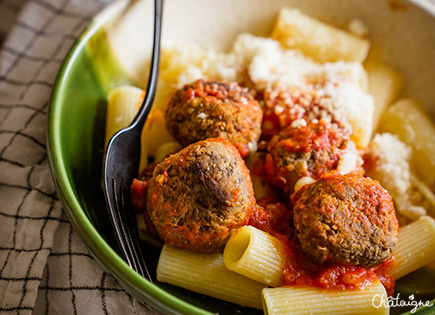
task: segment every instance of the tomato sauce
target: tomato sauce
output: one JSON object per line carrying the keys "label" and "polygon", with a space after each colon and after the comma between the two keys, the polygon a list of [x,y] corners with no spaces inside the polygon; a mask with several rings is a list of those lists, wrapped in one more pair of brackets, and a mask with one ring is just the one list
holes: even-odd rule
{"label": "tomato sauce", "polygon": [[143,181],[136,179],[134,179],[132,185],[131,184],[130,194],[131,200],[135,213],[139,213],[143,211],[143,210],[146,206],[146,198],[148,190],[148,181]]}
{"label": "tomato sauce", "polygon": [[[277,189],[271,195],[258,201],[258,206],[252,212],[249,224],[271,234],[280,239],[286,246],[286,262],[282,278],[283,285],[318,287],[324,289],[346,290],[363,289],[379,279],[385,287],[388,294],[393,295],[395,280],[388,274],[393,266],[393,258],[374,268],[365,268],[357,266],[340,264],[321,266],[312,261],[303,251],[294,230],[292,204],[288,197],[279,194]],[[291,96],[292,102],[287,101],[287,96],[278,94],[274,95],[265,93],[262,97],[265,104],[262,128],[262,138],[266,144],[277,134],[291,124],[295,119],[306,118],[311,107],[318,106],[311,101],[305,104],[297,97]],[[322,148],[330,149],[333,143],[340,143],[345,135],[332,132],[327,128],[320,128],[315,137],[306,132],[299,132],[307,128],[303,127],[282,142],[288,146],[287,150],[306,151]],[[266,154],[266,158],[259,159],[254,165],[252,171],[255,175],[268,180],[271,184],[270,169],[274,167]],[[301,105],[298,111],[290,111],[289,108],[296,108]],[[375,162],[365,159],[365,163],[369,164]],[[284,108],[284,110],[276,111],[277,106]]]}
{"label": "tomato sauce", "polygon": [[143,214],[144,218],[144,222],[148,230],[152,234],[158,238],[158,234],[146,210],[146,206],[148,189],[148,181],[143,181],[138,179],[134,179],[130,191],[130,195],[133,211],[137,214]]}
{"label": "tomato sauce", "polygon": [[[366,268],[350,265],[344,265],[338,264],[326,266],[321,266],[313,262],[302,250],[294,231],[292,206],[289,198],[282,195],[278,189],[272,191],[270,195],[257,201],[257,205],[250,210],[249,220],[248,224],[264,231],[280,239],[285,245],[286,250],[285,265],[282,277],[283,285],[318,287],[324,289],[346,290],[363,289],[379,279],[385,287],[388,294],[393,295],[395,280],[388,274],[393,266],[393,258],[374,268]],[[262,128],[262,141],[267,144],[273,136],[277,134],[296,119],[304,117],[306,108],[299,113],[292,113],[287,110],[277,113],[274,109],[275,105],[264,108],[264,112]],[[331,147],[331,143],[339,142],[342,135],[333,134],[326,128],[322,128],[316,137],[299,132],[294,134],[285,144],[292,149],[299,149],[304,152],[315,149]],[[144,181],[134,180],[131,190],[131,199],[135,209],[140,209],[145,215],[146,226],[157,235],[146,210],[146,198],[148,187],[147,179],[151,178],[154,165],[148,173],[144,175]],[[205,90],[198,90],[188,89],[183,97],[190,99],[197,97],[206,97],[210,94],[219,99],[225,97],[216,86],[207,86]],[[271,167],[266,158],[262,158],[255,162],[251,170],[252,174],[266,180],[268,176],[266,169]],[[365,158],[365,165],[369,166],[375,162]],[[237,191],[232,191],[233,196],[237,199]],[[194,237],[189,235],[188,238]]]}
{"label": "tomato sauce", "polygon": [[319,266],[312,261],[304,254],[294,233],[292,211],[284,203],[280,202],[268,203],[271,201],[266,198],[258,201],[258,206],[252,210],[249,224],[271,234],[278,238],[285,244],[287,257],[282,280],[283,285],[304,286],[311,286],[326,289],[344,290],[363,289],[369,286],[378,279],[381,281],[389,295],[393,295],[395,282],[393,278],[388,274],[393,265],[393,258],[374,268],[366,268],[349,265],[342,265],[338,264],[330,266]]}
{"label": "tomato sauce", "polygon": [[228,91],[222,88],[222,83],[216,81],[211,84],[205,84],[205,81],[201,79],[197,81],[190,87],[186,89],[182,97],[184,101],[189,101],[197,97],[202,97],[200,98],[206,99],[209,97],[215,98],[222,101],[227,101],[228,98],[232,98],[238,95],[233,91],[231,89]]}

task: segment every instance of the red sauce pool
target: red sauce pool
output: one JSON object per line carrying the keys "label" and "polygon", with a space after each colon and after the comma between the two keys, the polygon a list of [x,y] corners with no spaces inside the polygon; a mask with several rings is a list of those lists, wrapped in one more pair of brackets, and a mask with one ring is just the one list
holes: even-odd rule
{"label": "red sauce pool", "polygon": [[393,258],[376,267],[368,269],[362,267],[347,265],[318,266],[309,259],[302,251],[298,241],[294,234],[292,223],[292,211],[286,207],[283,203],[278,202],[274,203],[268,203],[269,200],[265,199],[259,201],[260,206],[253,209],[249,224],[269,233],[282,240],[286,247],[287,257],[282,279],[283,285],[304,286],[311,286],[326,289],[344,290],[363,289],[369,286],[378,279],[381,281],[389,295],[393,295],[395,280],[388,274],[393,264]]}
{"label": "red sauce pool", "polygon": [[[368,269],[363,267],[343,265],[319,266],[310,260],[302,251],[299,243],[294,233],[292,209],[286,205],[290,201],[276,192],[266,198],[257,201],[258,205],[251,210],[250,217],[248,224],[267,232],[282,240],[286,247],[286,263],[282,279],[283,285],[304,286],[310,286],[325,289],[346,290],[363,289],[379,279],[386,289],[388,295],[393,295],[395,280],[388,274],[393,265],[393,258],[376,267]],[[135,180],[132,185],[131,194],[132,203],[136,209],[144,212],[146,224],[150,230],[156,233],[145,210],[146,204],[147,182],[152,171],[145,174],[144,181]],[[262,138],[267,141],[289,123],[289,117],[275,114],[272,110],[264,112],[262,131]],[[264,158],[254,163],[252,173],[266,180],[265,163]],[[196,95],[193,90],[188,90],[184,97],[191,98],[204,95]],[[326,132],[321,138],[325,143],[329,143],[331,135]],[[207,90],[206,93],[211,94],[218,98],[223,96],[213,90]],[[375,161],[365,160],[365,166],[369,166]],[[300,138],[296,140],[300,142],[308,140]],[[322,142],[315,145],[326,145]],[[311,144],[306,146],[311,148]]]}

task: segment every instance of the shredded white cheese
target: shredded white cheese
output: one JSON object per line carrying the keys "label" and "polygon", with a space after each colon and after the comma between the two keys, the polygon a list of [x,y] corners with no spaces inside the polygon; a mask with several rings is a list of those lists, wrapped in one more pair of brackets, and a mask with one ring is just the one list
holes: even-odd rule
{"label": "shredded white cheese", "polygon": [[305,119],[296,119],[298,120],[294,120],[291,124],[291,127],[294,128],[304,127],[308,124],[307,123]]}
{"label": "shredded white cheese", "polygon": [[184,85],[189,84],[199,79],[204,78],[204,76],[203,72],[199,68],[192,66],[190,66],[185,69],[178,77],[177,89],[181,89]]}
{"label": "shredded white cheese", "polygon": [[[178,73],[175,86],[179,88],[200,78],[219,80],[245,82],[252,82],[255,89],[259,90],[278,87],[283,89],[312,86],[317,93],[317,97],[329,103],[335,117],[343,117],[351,126],[351,137],[359,148],[367,147],[373,127],[374,100],[367,92],[367,76],[361,64],[357,62],[338,62],[318,63],[305,56],[300,51],[292,49],[284,49],[277,41],[248,34],[239,34],[230,52],[225,53],[190,47],[176,47],[167,55],[168,73]],[[278,106],[274,110],[278,115],[282,112],[283,108]],[[301,98],[300,102],[308,101],[310,99]],[[325,115],[325,123],[329,118]]]}
{"label": "shredded white cheese", "polygon": [[337,116],[343,116],[352,126],[352,138],[360,149],[368,145],[373,127],[374,100],[367,92],[367,76],[361,64],[356,62],[330,62],[322,64],[317,63],[296,50],[284,49],[276,42],[267,38],[262,38],[247,34],[243,34],[238,37],[234,45],[233,52],[239,62],[239,71],[247,71],[249,78],[259,90],[274,86],[280,86],[284,88],[290,86],[302,87],[308,84],[313,84],[320,97],[330,98],[333,109],[337,112]]}
{"label": "shredded white cheese", "polygon": [[388,133],[376,134],[365,152],[375,164],[366,168],[366,175],[378,180],[383,187],[387,189],[395,202],[397,210],[403,215],[413,220],[426,213],[425,209],[418,205],[413,205],[411,201],[411,174],[409,161],[411,156],[411,148],[405,144],[395,135]]}

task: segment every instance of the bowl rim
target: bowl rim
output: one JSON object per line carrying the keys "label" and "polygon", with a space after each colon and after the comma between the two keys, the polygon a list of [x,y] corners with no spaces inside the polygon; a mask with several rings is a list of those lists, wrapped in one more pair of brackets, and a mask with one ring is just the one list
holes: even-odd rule
{"label": "bowl rim", "polygon": [[435,1],[433,0],[406,0],[406,1],[411,3],[415,6],[430,14],[431,16],[435,17]]}
{"label": "bowl rim", "polygon": [[[192,314],[204,315],[212,313],[185,301],[169,293],[141,276],[132,269],[128,265],[104,239],[94,226],[82,208],[78,197],[74,192],[73,187],[66,174],[66,167],[61,148],[60,128],[59,117],[61,112],[63,96],[70,73],[77,58],[82,52],[90,38],[108,22],[119,14],[128,4],[130,0],[117,0],[98,13],[77,38],[65,57],[58,71],[53,87],[49,102],[48,119],[46,134],[47,142],[47,152],[52,176],[62,205],[70,221],[94,257],[106,271],[113,275],[126,290],[141,301],[147,303],[147,307],[170,314]],[[403,0],[424,11],[435,18],[435,1],[427,0]]]}
{"label": "bowl rim", "polygon": [[127,4],[128,0],[118,0],[101,11],[88,25],[77,39],[67,54],[57,74],[49,102],[47,130],[47,150],[51,171],[57,190],[58,195],[70,221],[95,258],[109,273],[113,275],[126,290],[140,300],[145,302],[154,309],[175,314],[213,314],[176,297],[142,277],[132,269],[128,265],[103,238],[82,209],[78,196],[74,192],[73,186],[68,178],[61,148],[61,139],[59,130],[61,129],[59,119],[62,109],[63,95],[65,91],[69,75],[77,58],[82,52],[90,38],[106,23],[116,16]]}

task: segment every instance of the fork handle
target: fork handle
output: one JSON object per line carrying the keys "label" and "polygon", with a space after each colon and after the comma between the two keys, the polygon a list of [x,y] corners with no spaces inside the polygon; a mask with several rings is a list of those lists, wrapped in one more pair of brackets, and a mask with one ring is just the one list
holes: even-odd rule
{"label": "fork handle", "polygon": [[151,64],[148,82],[145,97],[137,114],[133,120],[130,126],[135,129],[141,132],[151,108],[152,103],[153,103],[157,85],[159,68],[160,50],[161,35],[162,25],[162,20],[163,4],[164,0],[154,0],[154,24],[153,45],[151,59]]}

